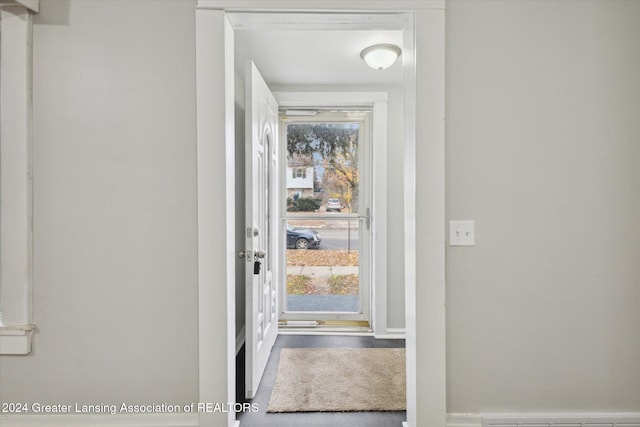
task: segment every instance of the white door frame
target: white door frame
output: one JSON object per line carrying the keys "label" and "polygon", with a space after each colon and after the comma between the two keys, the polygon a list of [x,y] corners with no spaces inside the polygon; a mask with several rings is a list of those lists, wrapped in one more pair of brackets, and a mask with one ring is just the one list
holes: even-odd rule
{"label": "white door frame", "polygon": [[[407,427],[446,425],[445,304],[444,253],[445,245],[444,138],[444,0],[350,0],[347,11],[343,0],[282,0],[198,0],[196,12],[196,44],[199,294],[199,402],[233,402],[235,398],[235,277],[234,149],[235,145],[234,100],[233,27],[225,12],[306,11],[326,12],[405,11],[412,18],[405,27],[404,48],[405,140],[404,145],[405,173],[405,282],[407,350]],[[234,413],[200,413],[200,426],[232,426],[236,423]],[[351,29],[367,23],[336,21],[337,14],[326,15],[325,27]]]}
{"label": "white door frame", "polygon": [[[368,280],[370,285],[368,289],[370,310],[368,319],[376,337],[383,337],[387,335],[387,219],[386,211],[387,203],[387,113],[388,93],[384,91],[370,91],[354,92],[350,91],[336,92],[325,92],[275,91],[274,95],[279,103],[280,107],[309,107],[313,108],[366,106],[371,108],[372,118],[369,146],[370,158],[368,175],[370,196],[369,206],[372,210],[371,243],[369,262],[366,267],[370,276]],[[284,291],[279,294],[284,295]]]}

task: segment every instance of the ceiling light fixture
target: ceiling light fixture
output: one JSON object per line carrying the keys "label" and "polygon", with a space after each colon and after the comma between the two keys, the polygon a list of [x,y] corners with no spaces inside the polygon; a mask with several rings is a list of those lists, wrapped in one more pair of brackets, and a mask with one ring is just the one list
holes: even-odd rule
{"label": "ceiling light fixture", "polygon": [[376,70],[383,70],[393,65],[401,53],[401,49],[397,46],[390,44],[378,44],[365,48],[360,55],[362,59],[366,62],[368,66]]}

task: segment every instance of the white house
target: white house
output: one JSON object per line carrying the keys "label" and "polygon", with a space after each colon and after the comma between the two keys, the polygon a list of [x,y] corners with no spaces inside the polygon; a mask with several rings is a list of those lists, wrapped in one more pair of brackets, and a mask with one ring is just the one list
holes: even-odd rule
{"label": "white house", "polygon": [[286,185],[288,197],[295,199],[303,197],[314,197],[314,167],[296,167],[288,166],[286,169]]}
{"label": "white house", "polygon": [[[390,329],[407,330],[415,373],[410,379],[417,401],[410,427],[480,426],[485,413],[524,418],[533,413],[576,420],[564,425],[614,425],[615,420],[630,419],[628,426],[640,425],[640,130],[640,1],[619,0],[551,1],[442,0],[437,11],[419,9],[415,14],[417,49],[445,52],[442,57],[416,57],[417,104],[415,157],[406,159],[402,132],[389,132],[387,166],[389,254],[387,320]],[[229,349],[235,346],[233,315],[235,297],[224,286],[235,277],[231,252],[224,243],[234,239],[236,198],[226,172],[236,161],[223,142],[235,128],[218,119],[224,103],[241,108],[222,84],[198,93],[196,71],[207,64],[219,80],[224,76],[223,44],[211,51],[196,45],[196,30],[219,42],[232,31],[220,10],[201,9],[196,19],[196,0],[41,0],[30,31],[27,12],[2,0],[2,252],[0,350],[30,334],[34,343],[27,355],[0,355],[0,409],[1,426],[66,425],[231,426],[232,413],[166,416],[147,414],[135,419],[51,418],[52,414],[17,414],[17,404],[187,404],[201,400],[224,402],[233,394]],[[32,118],[26,119],[29,104],[7,105],[10,90],[28,92],[26,84],[4,86],[10,76],[27,77],[31,64],[17,53],[19,69],[7,72],[8,34],[13,27],[27,39],[32,35]],[[476,220],[476,244],[472,247],[448,246],[448,220]],[[402,130],[400,114],[409,102],[401,86],[384,87],[389,94],[389,126]],[[290,9],[305,6],[338,8],[346,1],[225,1],[230,8],[253,2]],[[295,89],[341,89],[340,81],[293,82]],[[220,143],[200,148],[202,125],[217,135]],[[374,9],[386,1],[351,0],[351,9]],[[424,93],[442,96],[442,109],[423,109],[432,99]],[[307,178],[290,176],[303,191],[314,183]],[[399,0],[397,8],[410,11],[418,2]],[[212,109],[214,118],[196,119],[202,108]],[[442,210],[430,203],[432,194],[441,195]],[[28,320],[13,322],[14,307]],[[416,241],[413,253],[405,252],[406,241]],[[7,168],[6,156],[17,156],[18,162]],[[409,256],[417,258],[415,268],[405,268]],[[21,223],[7,223],[15,209]],[[362,90],[373,90],[368,84],[351,85]],[[427,37],[434,28],[442,40]],[[404,222],[406,208],[415,221]],[[220,25],[202,27],[209,18]],[[20,0],[36,9],[36,0]],[[336,46],[340,54],[350,46]]]}

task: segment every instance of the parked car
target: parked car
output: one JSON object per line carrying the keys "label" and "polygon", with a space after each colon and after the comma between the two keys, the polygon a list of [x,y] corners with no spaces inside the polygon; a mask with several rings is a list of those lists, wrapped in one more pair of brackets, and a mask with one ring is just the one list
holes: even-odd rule
{"label": "parked car", "polygon": [[313,249],[319,247],[321,239],[318,233],[314,230],[302,228],[297,228],[287,224],[287,248],[294,249]]}
{"label": "parked car", "polygon": [[341,202],[337,199],[333,198],[329,198],[327,202],[326,207],[326,211],[328,212],[335,211],[340,212],[344,207]]}

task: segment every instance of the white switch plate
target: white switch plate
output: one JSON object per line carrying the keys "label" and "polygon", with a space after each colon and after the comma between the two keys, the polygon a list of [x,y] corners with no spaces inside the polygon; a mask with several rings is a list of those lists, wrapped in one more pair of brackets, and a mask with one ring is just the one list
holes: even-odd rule
{"label": "white switch plate", "polygon": [[464,221],[450,221],[450,237],[449,242],[450,246],[475,246],[475,221],[466,220]]}

